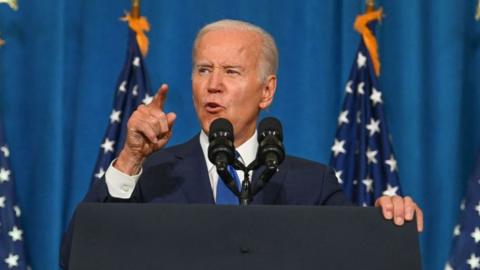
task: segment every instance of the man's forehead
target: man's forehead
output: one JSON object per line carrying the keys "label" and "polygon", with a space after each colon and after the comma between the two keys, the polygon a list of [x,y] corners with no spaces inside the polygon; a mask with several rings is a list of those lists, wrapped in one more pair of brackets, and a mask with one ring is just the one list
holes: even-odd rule
{"label": "man's forehead", "polygon": [[203,34],[203,37],[210,36],[234,37],[248,38],[257,39],[261,36],[256,32],[252,30],[247,29],[227,28],[219,28],[217,29],[213,29],[208,31]]}
{"label": "man's forehead", "polygon": [[252,31],[231,29],[222,29],[218,30],[214,30],[206,33],[199,39],[197,46],[195,55],[197,60],[201,60],[203,54],[208,53],[221,53],[227,55],[231,54],[234,55],[245,55],[250,53],[257,54],[260,46],[261,41],[257,33]]}

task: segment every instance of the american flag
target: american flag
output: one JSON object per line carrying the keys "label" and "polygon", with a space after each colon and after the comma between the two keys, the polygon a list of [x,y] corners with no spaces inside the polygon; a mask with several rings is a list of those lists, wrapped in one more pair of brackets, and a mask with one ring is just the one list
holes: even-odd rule
{"label": "american flag", "polygon": [[21,211],[15,199],[15,187],[14,180],[9,161],[10,152],[4,136],[3,123],[0,121],[0,270],[13,269],[27,269],[27,265],[24,248],[24,236],[19,222]]}
{"label": "american flag", "polygon": [[461,204],[460,209],[460,217],[459,224],[455,226],[453,234],[453,242],[448,261],[445,267],[445,270],[476,269],[480,269],[480,154],[479,154],[474,172],[471,176],[468,183],[466,198]]}
{"label": "american flag", "polygon": [[383,110],[383,101],[377,78],[368,49],[362,39],[358,48],[356,55],[345,90],[345,97],[343,107],[338,118],[338,126],[334,142],[330,164],[335,169],[337,178],[347,196],[353,203],[363,206],[373,205],[376,199],[382,195],[401,195],[397,163],[393,150]]}
{"label": "american flag", "polygon": [[120,152],[124,143],[126,135],[126,126],[129,118],[133,111],[142,103],[147,104],[152,101],[150,82],[148,78],[146,68],[144,64],[144,60],[138,45],[135,32],[130,30],[129,36],[127,56],[124,66],[117,84],[112,112],[111,112],[108,126],[100,148],[96,164],[92,178],[92,182],[102,178],[111,162]]}

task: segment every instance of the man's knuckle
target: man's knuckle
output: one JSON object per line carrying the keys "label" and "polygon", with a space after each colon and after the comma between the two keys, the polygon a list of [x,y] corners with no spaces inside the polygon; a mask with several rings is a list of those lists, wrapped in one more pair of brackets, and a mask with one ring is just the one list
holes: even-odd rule
{"label": "man's knuckle", "polygon": [[157,110],[156,115],[158,118],[166,118],[166,116],[165,112],[161,110]]}
{"label": "man's knuckle", "polygon": [[385,209],[389,210],[393,209],[393,203],[389,201],[384,201],[384,203],[382,203],[382,204]]}

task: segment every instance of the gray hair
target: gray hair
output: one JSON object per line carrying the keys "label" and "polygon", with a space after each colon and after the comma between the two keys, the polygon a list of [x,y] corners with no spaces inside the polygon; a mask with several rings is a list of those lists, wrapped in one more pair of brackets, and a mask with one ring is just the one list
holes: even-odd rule
{"label": "gray hair", "polygon": [[277,73],[278,65],[278,51],[274,39],[268,32],[257,26],[247,22],[236,20],[224,19],[209,24],[200,29],[195,39],[193,49],[193,60],[195,57],[195,53],[199,41],[206,33],[217,30],[231,30],[250,31],[258,34],[262,41],[261,48],[261,52],[259,64],[259,77],[263,82],[270,75]]}

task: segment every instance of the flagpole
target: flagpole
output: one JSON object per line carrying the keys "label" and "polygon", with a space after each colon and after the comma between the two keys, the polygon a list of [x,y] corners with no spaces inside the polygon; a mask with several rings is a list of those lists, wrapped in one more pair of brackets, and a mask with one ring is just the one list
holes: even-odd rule
{"label": "flagpole", "polygon": [[141,0],[132,0],[132,6],[130,14],[132,18],[138,19],[140,16],[140,4]]}
{"label": "flagpole", "polygon": [[366,13],[369,13],[374,11],[375,9],[375,0],[366,0]]}

